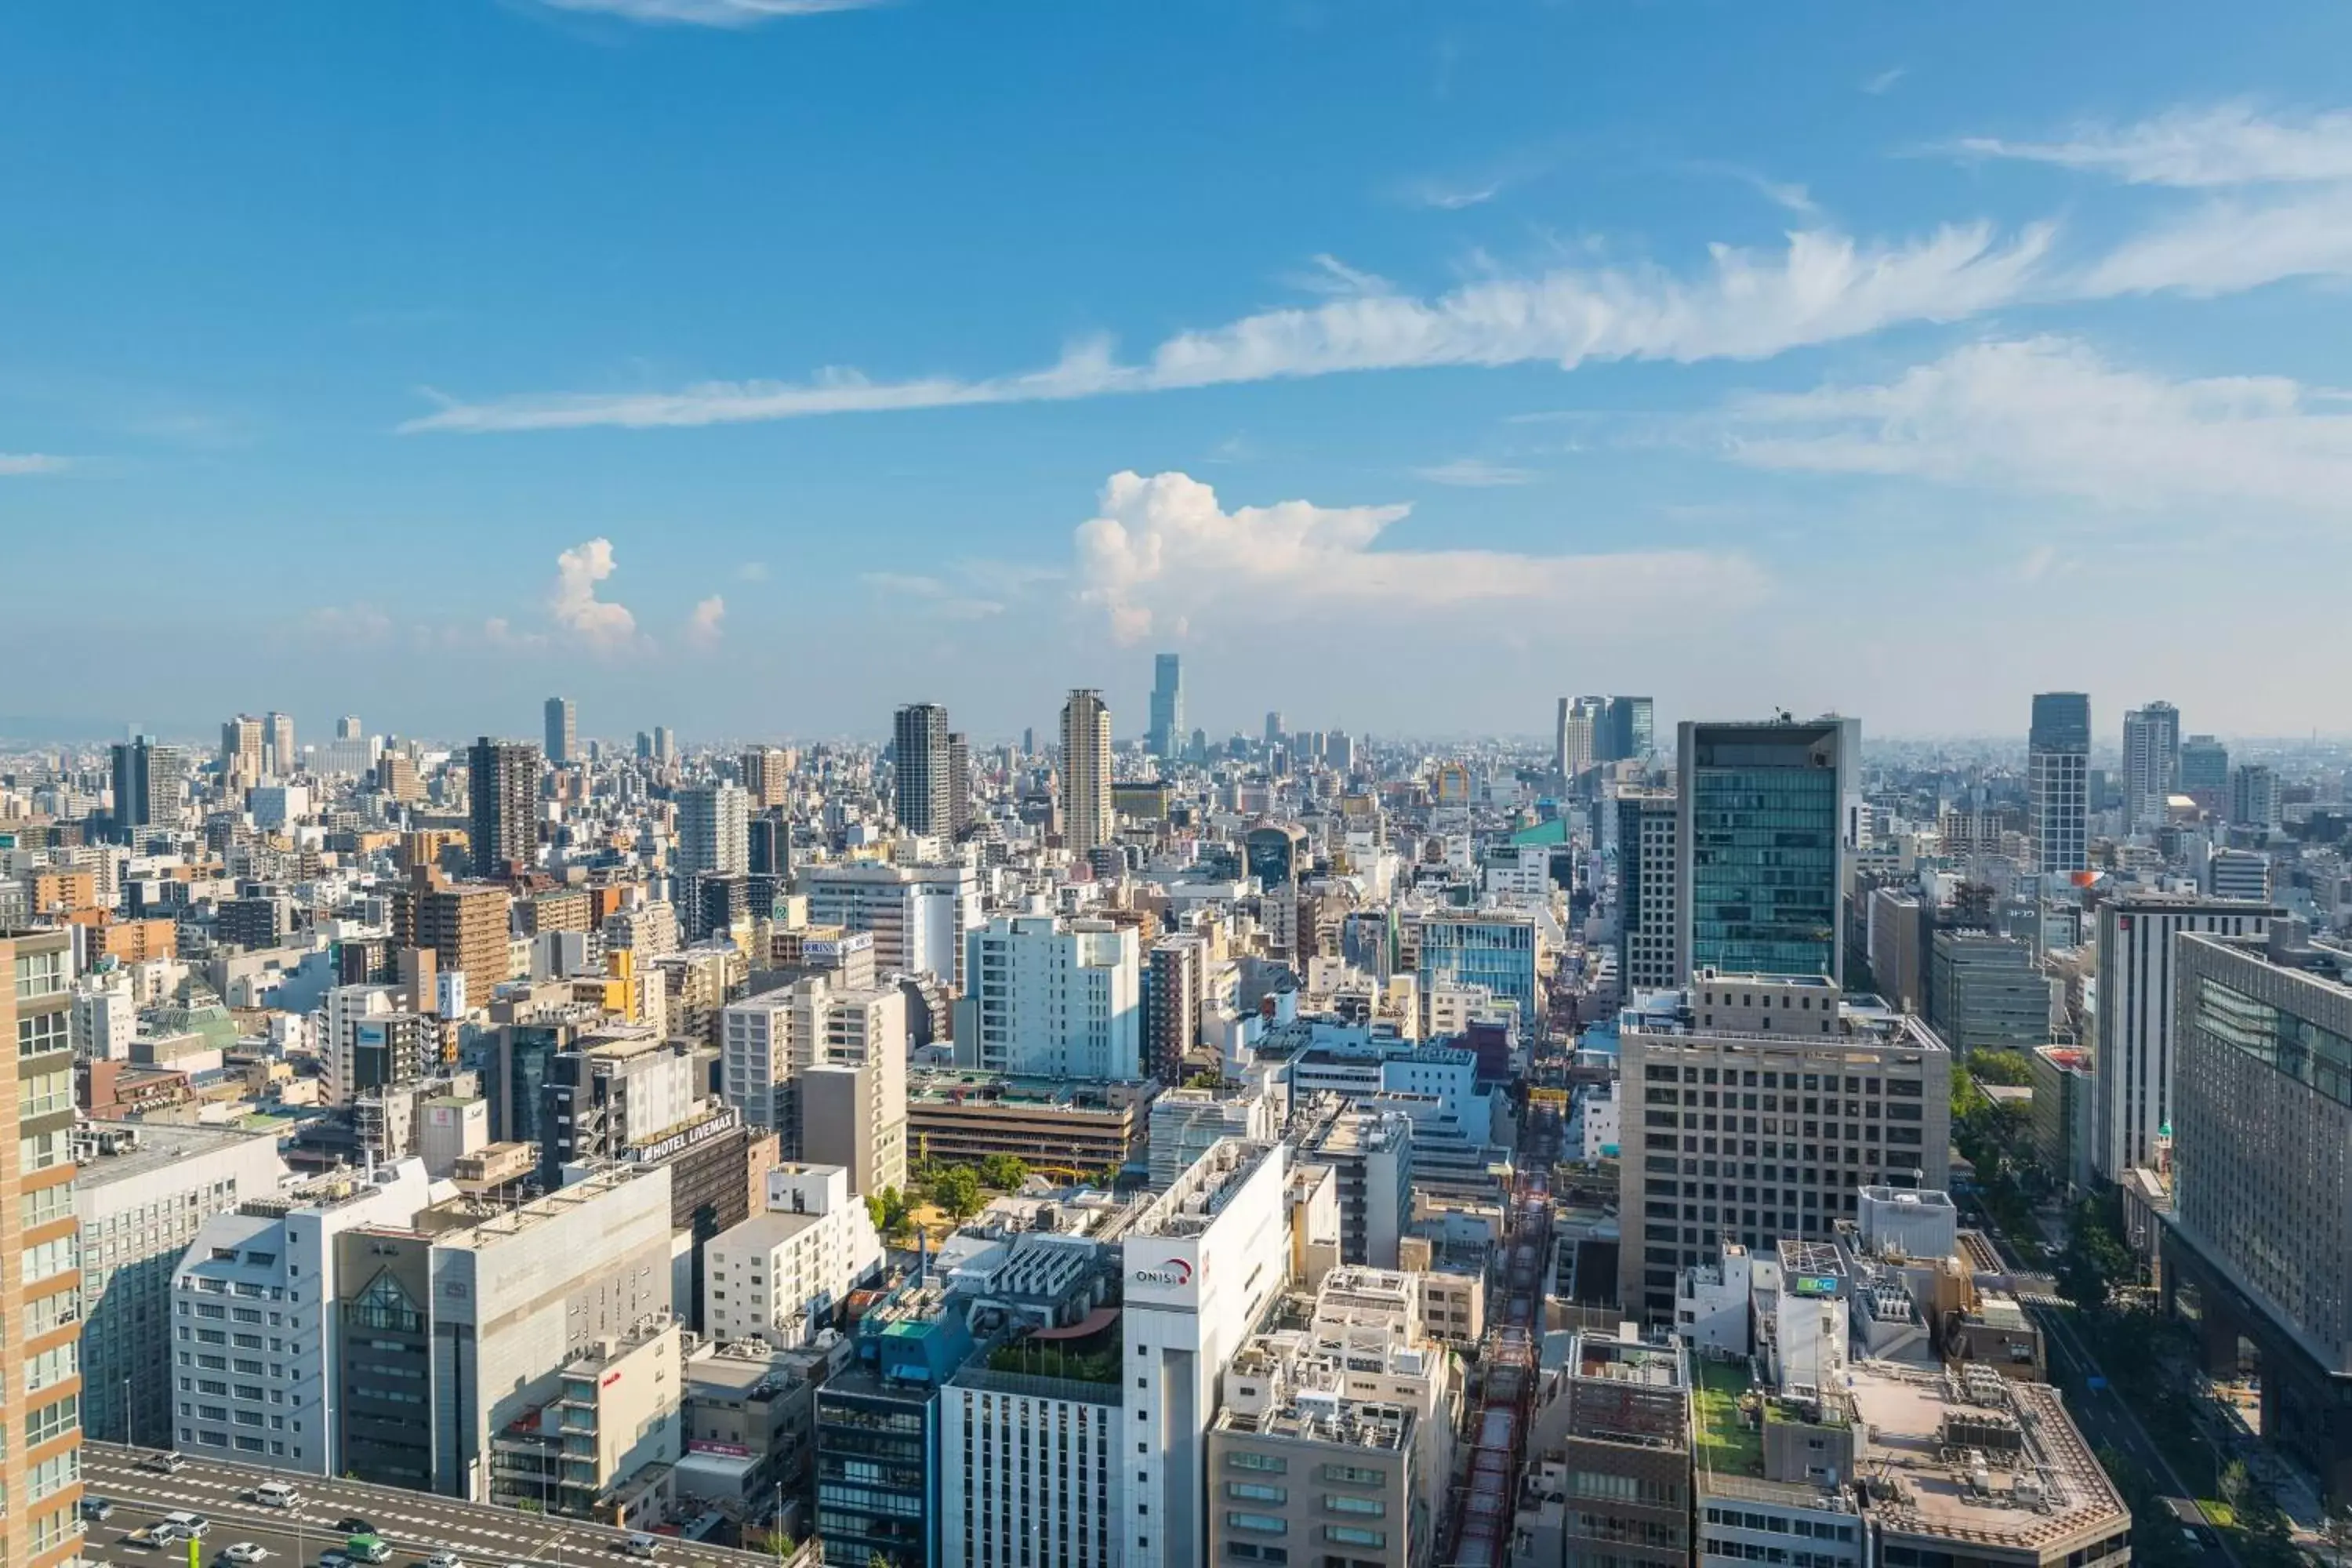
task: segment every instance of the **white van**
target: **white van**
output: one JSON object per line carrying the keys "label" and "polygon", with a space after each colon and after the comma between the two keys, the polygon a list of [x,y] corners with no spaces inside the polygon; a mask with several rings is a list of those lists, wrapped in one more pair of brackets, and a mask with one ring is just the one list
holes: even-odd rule
{"label": "white van", "polygon": [[625,1541],[624,1550],[627,1555],[642,1558],[651,1558],[655,1556],[659,1545],[659,1537],[645,1532],[632,1532]]}
{"label": "white van", "polygon": [[287,1509],[296,1506],[300,1500],[297,1489],[289,1484],[278,1480],[260,1483],[252,1491],[253,1501],[260,1505],[275,1509]]}

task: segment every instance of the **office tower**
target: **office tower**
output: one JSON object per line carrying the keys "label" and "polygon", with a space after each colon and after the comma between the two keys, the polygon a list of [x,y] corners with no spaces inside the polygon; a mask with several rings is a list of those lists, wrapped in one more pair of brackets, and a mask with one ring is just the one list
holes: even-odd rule
{"label": "office tower", "polygon": [[1828,976],[1843,983],[1843,861],[1853,841],[1846,796],[1858,784],[1859,721],[1829,717],[1809,721],[1682,722],[1678,747],[1679,815],[1676,847],[1678,948],[1693,974],[1709,969],[1745,973]]}
{"label": "office tower", "polygon": [[1676,796],[1669,791],[1622,795],[1618,799],[1617,858],[1621,930],[1619,949],[1621,989],[1629,996],[1640,992],[1679,988],[1686,975],[1676,946],[1681,935],[1675,903],[1679,883],[1675,862],[1678,814]]}
{"label": "office tower", "polygon": [[1927,1016],[1956,1058],[1963,1061],[1976,1050],[2032,1050],[2050,1042],[2051,986],[2037,966],[2033,945],[2022,940],[1981,930],[1947,929],[1935,931],[1930,944]]}
{"label": "office tower", "polygon": [[1181,655],[1162,652],[1155,657],[1155,679],[1150,700],[1148,743],[1150,753],[1165,762],[1177,758],[1184,741],[1184,705]]}
{"label": "office tower", "polygon": [[2088,759],[2091,732],[2090,700],[2082,692],[2049,692],[2033,696],[2028,764],[2028,832],[2035,871],[2060,876],[2087,869],[2087,816],[2090,801]]}
{"label": "office tower", "polygon": [[261,719],[241,714],[223,724],[219,763],[225,787],[237,792],[260,784],[265,765],[264,727]]}
{"label": "office tower", "polygon": [[1294,889],[1307,868],[1307,833],[1294,823],[1268,823],[1248,829],[1243,836],[1244,871],[1258,881],[1264,892]]}
{"label": "office tower", "polygon": [[473,875],[482,878],[503,878],[536,863],[538,843],[537,801],[540,767],[540,753],[527,743],[480,737],[468,751],[469,845]]}
{"label": "office tower", "polygon": [[635,755],[640,761],[652,761],[656,758],[655,740],[651,731],[638,731],[635,739]]}
{"label": "office tower", "polygon": [[1541,1000],[1537,978],[1545,969],[1540,927],[1535,914],[1502,909],[1479,910],[1416,912],[1404,917],[1403,934],[1425,1003],[1442,988],[1484,987],[1495,1000],[1517,1008],[1523,1032],[1536,1029]]}
{"label": "office tower", "polygon": [[2229,753],[2226,746],[2210,735],[2191,735],[2182,742],[2179,753],[2178,790],[2191,798],[2202,811],[2219,815],[2226,805],[2229,770]]}
{"label": "office tower", "polygon": [[1282,744],[1286,733],[1283,714],[1278,710],[1271,710],[1265,715],[1265,744],[1270,748]]}
{"label": "office tower", "polygon": [[1592,696],[1560,700],[1556,726],[1555,770],[1564,781],[1572,782],[1603,759],[1600,748],[1605,742],[1607,699]]}
{"label": "office tower", "polygon": [[1219,1144],[1138,1214],[1119,1242],[1124,1277],[1121,1432],[1139,1435],[1125,1478],[1136,1508],[1125,1511],[1135,1531],[1121,1545],[1122,1568],[1208,1568],[1204,1498],[1224,1511],[1226,1477],[1207,1472],[1207,1443],[1233,1359],[1285,1285],[1286,1151],[1283,1144],[1227,1142]]}
{"label": "office tower", "polygon": [[[1838,985],[1822,978],[1701,971],[1671,1015],[1628,1021],[1621,1035],[1621,1071],[1629,1107],[1621,1129],[1621,1297],[1626,1315],[1672,1320],[1678,1269],[1714,1259],[1727,1239],[1755,1250],[1780,1237],[1829,1241],[1838,1220],[1855,1217],[1860,1189],[1875,1185],[1946,1190],[1948,1176],[1951,1054],[1916,1016],[1847,1006]],[[1740,1111],[1735,1136],[1725,1112]]]}
{"label": "office tower", "polygon": [[281,777],[290,775],[298,770],[299,761],[295,743],[293,721],[290,715],[272,710],[264,719],[265,763],[268,773]]}
{"label": "office tower", "polygon": [[274,1192],[288,1173],[274,1134],[148,1122],[92,1124],[89,1156],[75,1180],[75,1205],[81,1231],[84,1325],[80,1344],[83,1428],[100,1440],[152,1447],[173,1446],[173,1339],[164,1329],[170,1319],[172,1276],[180,1259],[207,1219]]}
{"label": "office tower", "polygon": [[878,1280],[884,1266],[883,1246],[863,1199],[853,1194],[845,1167],[795,1163],[780,1165],[767,1173],[767,1206],[709,1243],[705,1317],[714,1338],[723,1343],[760,1339],[779,1349],[798,1348],[830,1328],[831,1309],[860,1287]]}
{"label": "office tower", "polygon": [[363,741],[364,736],[360,717],[356,715],[345,715],[338,719],[336,730],[336,740],[345,742]]}
{"label": "office tower", "polygon": [[810,923],[874,934],[874,963],[884,973],[901,971],[929,974],[960,993],[964,987],[964,933],[981,922],[982,897],[977,872],[959,862],[916,866],[836,862],[805,868],[799,879],[799,890],[807,896]]}
{"label": "office tower", "polygon": [[956,1048],[959,1065],[1015,1075],[1129,1081],[1142,1078],[1140,951],[1136,929],[1106,921],[1047,915],[1002,916],[970,932],[966,941],[970,991],[957,1005]]}
{"label": "office tower", "polygon": [[653,760],[667,766],[677,760],[676,737],[668,726],[656,726],[651,734],[651,748]]}
{"label": "office tower", "polygon": [[948,736],[947,773],[949,802],[949,832],[959,838],[970,827],[971,821],[971,766],[968,736],[961,732],[950,732]]}
{"label": "office tower", "polygon": [[80,1253],[70,1141],[76,1115],[70,1029],[72,953],[67,930],[0,930],[0,1102],[13,1121],[15,1134],[0,1142],[0,1341],[7,1346],[9,1375],[0,1379],[0,1483],[8,1503],[0,1521],[0,1553],[8,1563],[41,1567],[73,1561],[81,1543],[79,1454],[82,1430],[75,1373],[82,1317]]}
{"label": "office tower", "polygon": [[761,811],[783,805],[787,801],[789,782],[788,753],[781,748],[771,746],[755,746],[744,750],[739,761],[739,770],[752,809]]}
{"label": "office tower", "polygon": [[123,830],[145,826],[171,827],[180,826],[184,819],[184,792],[188,768],[187,753],[180,747],[160,744],[144,735],[110,748],[115,822]]}
{"label": "office tower", "polygon": [[2232,1366],[2241,1337],[2252,1341],[2262,1357],[2262,1437],[2302,1460],[2337,1500],[2352,1493],[2352,1431],[2341,1419],[2352,1382],[2352,952],[2310,945],[2283,922],[2264,939],[2183,934],[2173,948],[2179,1002],[2173,1220],[2163,1235],[2166,1291],[2191,1285],[2203,1309],[2206,1344],[2228,1344]]}
{"label": "office tower", "polygon": [[749,796],[740,786],[729,781],[683,786],[676,792],[677,823],[677,854],[675,868],[682,887],[694,876],[743,876],[749,871]]}
{"label": "office tower", "polygon": [[550,697],[544,703],[544,753],[551,763],[561,766],[579,759],[576,721],[576,706],[572,700],[562,697]]}
{"label": "office tower", "polygon": [[[1062,780],[1065,845],[1078,858],[1110,841],[1113,818],[1111,805],[1111,718],[1098,690],[1074,688],[1061,712]],[[1271,716],[1271,721],[1278,725],[1278,716]]]}
{"label": "office tower", "polygon": [[1348,732],[1335,730],[1328,735],[1326,751],[1326,760],[1331,769],[1344,777],[1353,772],[1355,761],[1355,742]]}
{"label": "office tower", "polygon": [[917,702],[898,709],[894,718],[895,805],[899,825],[909,833],[941,836],[950,831],[948,711],[941,705]]}
{"label": "office tower", "polygon": [[2123,771],[2126,823],[2133,827],[2150,828],[2164,822],[2167,800],[2176,788],[2180,742],[2179,710],[2169,702],[2157,701],[2125,714],[2123,732]]}
{"label": "office tower", "polygon": [[1609,742],[1600,752],[1601,761],[1646,760],[1654,748],[1654,706],[1653,698],[1641,696],[1618,696],[1608,699],[1604,728]]}
{"label": "office tower", "polygon": [[[1670,1335],[1654,1343],[1622,1326],[1617,1331],[1582,1331],[1572,1335],[1562,1367],[1559,1451],[1564,1471],[1577,1478],[1571,1506],[1562,1515],[1562,1561],[1580,1564],[1607,1562],[1611,1568],[1682,1568],[1710,1554],[1693,1552],[1689,1493],[1693,1475],[1691,1411],[1706,1407],[1692,1396],[1693,1360],[1683,1342]],[[1849,1559],[1823,1552],[1820,1561],[1834,1564]]]}
{"label": "office tower", "polygon": [[2223,848],[2212,850],[2204,872],[2204,888],[2207,894],[2217,898],[2269,901],[2272,890],[2270,858],[2264,853],[2252,850]]}
{"label": "office tower", "polygon": [[2266,763],[2246,763],[2233,770],[2229,780],[2227,817],[2233,826],[2275,829],[2281,823],[2281,800],[2279,780],[2273,769]]}
{"label": "office tower", "polygon": [[2142,894],[2104,903],[2099,911],[2097,1026],[2095,1070],[2097,1140],[2093,1152],[2094,1169],[2110,1181],[2123,1182],[2134,1167],[2156,1167],[2159,1144],[2171,1137],[2175,1081],[2175,937],[2183,932],[2262,939],[2281,911],[2268,905],[2180,895]]}

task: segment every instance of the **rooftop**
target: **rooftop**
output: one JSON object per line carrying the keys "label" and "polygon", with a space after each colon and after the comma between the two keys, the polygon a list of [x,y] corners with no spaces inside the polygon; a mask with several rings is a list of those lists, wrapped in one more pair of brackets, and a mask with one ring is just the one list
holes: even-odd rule
{"label": "rooftop", "polygon": [[1741,1414],[1740,1402],[1752,1387],[1746,1363],[1709,1359],[1698,1360],[1693,1399],[1693,1442],[1696,1461],[1702,1471],[1761,1478],[1764,1474],[1761,1430],[1750,1426]]}
{"label": "rooftop", "polygon": [[275,1142],[275,1133],[157,1123],[92,1121],[78,1131],[89,1136],[76,1138],[77,1187],[86,1190],[130,1181],[190,1159],[234,1148],[262,1139]]}
{"label": "rooftop", "polygon": [[1281,1144],[1226,1138],[1214,1144],[1165,1192],[1152,1198],[1139,1213],[1128,1235],[1133,1237],[1197,1235],[1206,1231],[1229,1200],[1269,1159],[1277,1158]]}

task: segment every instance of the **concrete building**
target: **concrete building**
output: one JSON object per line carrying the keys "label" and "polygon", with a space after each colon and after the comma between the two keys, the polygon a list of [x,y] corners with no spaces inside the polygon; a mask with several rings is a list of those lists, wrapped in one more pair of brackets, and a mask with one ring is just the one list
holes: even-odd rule
{"label": "concrete building", "polygon": [[1164,1083],[1173,1084],[1181,1080],[1186,1058],[1199,1047],[1202,1033],[1202,1015],[1210,948],[1206,937],[1186,932],[1160,937],[1149,949],[1145,1006],[1143,1068]]}
{"label": "concrete building", "polygon": [[8,1107],[15,1133],[0,1142],[0,1337],[11,1357],[0,1383],[0,1559],[37,1568],[74,1562],[81,1543],[79,1454],[83,1426],[78,1353],[82,1323],[80,1238],[70,1141],[75,1113],[69,1021],[73,958],[68,931],[0,929],[0,1040],[14,1048],[0,1048],[0,1106]]}
{"label": "concrete building", "polygon": [[[346,1325],[323,1304],[341,1299],[341,1237],[359,1226],[405,1226],[430,1198],[423,1161],[411,1158],[361,1173],[344,1173],[268,1195],[248,1198],[205,1225],[178,1264],[173,1281],[173,1446],[186,1451],[322,1477],[348,1468],[338,1447],[344,1405],[339,1364]],[[421,1417],[421,1407],[404,1413],[410,1422]]]}
{"label": "concrete building", "polygon": [[1270,1142],[1279,1136],[1280,1116],[1273,1098],[1255,1086],[1227,1091],[1215,1089],[1180,1088],[1164,1090],[1152,1100],[1149,1120],[1150,1184],[1155,1187],[1170,1186],[1217,1142],[1230,1137],[1250,1142]]}
{"label": "concrete building", "polygon": [[667,1315],[654,1314],[625,1332],[593,1342],[564,1364],[556,1397],[504,1426],[492,1437],[490,1501],[644,1530],[666,1521],[666,1487],[646,1470],[672,1466],[683,1457],[685,1378],[680,1326]]}
{"label": "concrete building", "polygon": [[866,1194],[905,1183],[908,1157],[906,1116],[908,1036],[906,993],[897,986],[838,987],[822,974],[812,974],[786,987],[728,1005],[721,1015],[721,1094],[752,1126],[779,1133],[788,1156],[849,1167],[854,1190]]}
{"label": "concrete building", "polygon": [[1078,858],[1109,842],[1114,820],[1111,807],[1112,738],[1110,715],[1098,689],[1073,689],[1061,713],[1061,772],[1064,845]]}
{"label": "concrete building", "polygon": [[2268,829],[2279,826],[2281,820],[2280,780],[2274,770],[2266,763],[2246,763],[2231,771],[2228,792],[2228,820],[2234,825],[2252,828]]}
{"label": "concrete building", "polygon": [[1161,653],[1155,656],[1147,744],[1152,755],[1169,763],[1178,759],[1188,733],[1184,721],[1184,695],[1181,654]]}
{"label": "concrete building", "polygon": [[982,922],[982,898],[976,872],[966,864],[892,865],[853,863],[806,867],[795,876],[795,888],[808,898],[808,923],[874,934],[873,963],[879,973],[928,974],[959,993],[965,987],[965,935]]}
{"label": "concrete building", "polygon": [[1520,1516],[1512,1562],[1516,1568],[1568,1568],[1606,1561],[1625,1568],[1686,1568],[1694,1554],[1690,1531],[1692,1468],[1690,1362],[1678,1342],[1651,1343],[1630,1333],[1574,1333],[1562,1365],[1546,1370],[1530,1441],[1534,1490],[1544,1501]]}
{"label": "concrete building", "polygon": [[895,810],[900,827],[918,835],[940,836],[950,834],[952,821],[948,710],[936,703],[915,703],[899,708],[893,718]]}
{"label": "concrete building", "polygon": [[1340,1220],[1340,1261],[1355,1266],[1392,1268],[1399,1265],[1400,1243],[1412,1213],[1414,1130],[1410,1117],[1397,1110],[1357,1110],[1333,1096],[1295,1113],[1290,1137],[1298,1164],[1333,1170]]}
{"label": "concrete building", "polygon": [[113,744],[110,756],[113,816],[118,831],[125,835],[142,827],[171,828],[181,826],[186,816],[185,792],[191,760],[184,748],[157,742],[142,735],[130,742]]}
{"label": "concrete building", "polygon": [[219,762],[224,786],[237,794],[261,784],[267,769],[266,742],[262,720],[252,716],[241,714],[223,723]]}
{"label": "concrete building", "polygon": [[1107,921],[1042,915],[1002,916],[968,934],[966,966],[971,987],[957,1005],[956,1050],[958,1064],[987,1071],[1070,1079],[1135,1079],[1142,1078],[1139,943],[1134,928]]}
{"label": "concrete building", "polygon": [[541,757],[537,750],[525,743],[480,737],[467,751],[468,843],[473,876],[485,879],[507,878],[516,868],[529,868],[536,862],[538,840],[537,802]]}
{"label": "concrete building", "polygon": [[1147,1080],[1073,1080],[961,1070],[920,1073],[910,1077],[908,1102],[908,1138],[911,1157],[943,1163],[971,1163],[996,1153],[1012,1155],[1037,1168],[1064,1173],[1075,1180],[1092,1180],[1107,1168],[1126,1167],[1147,1134],[1149,1108],[1156,1088]]}
{"label": "concrete building", "polygon": [[2070,1191],[2088,1193],[2095,1176],[2093,1156],[2096,1140],[2096,1087],[2093,1058],[2087,1050],[2067,1046],[2042,1046],[2032,1052],[2032,1110],[2035,1152],[2044,1169]]}
{"label": "concrete building", "polygon": [[569,764],[580,756],[577,734],[576,705],[571,698],[551,697],[544,703],[544,752],[549,762],[558,766]]}
{"label": "concrete building", "polygon": [[832,1323],[853,1289],[879,1277],[884,1258],[881,1244],[862,1198],[852,1194],[845,1167],[787,1163],[768,1172],[768,1208],[714,1238],[709,1246],[703,1314],[710,1334],[720,1342],[761,1340],[783,1349],[806,1344]]}
{"label": "concrete building", "polygon": [[719,782],[685,786],[677,791],[677,852],[675,867],[682,891],[694,879],[708,876],[728,877],[748,875],[750,799],[742,786],[731,782]]}
{"label": "concrete building", "polygon": [[759,813],[785,805],[788,798],[792,755],[781,747],[761,745],[746,748],[739,756],[739,773],[752,812]]}
{"label": "concrete building", "polygon": [[2050,1041],[2051,986],[2039,969],[2032,942],[1980,930],[1948,928],[1936,930],[1930,942],[1927,1020],[1960,1061],[1978,1050],[2030,1050]]}
{"label": "concrete building", "polygon": [[1859,721],[1829,718],[1807,722],[1682,723],[1679,742],[1676,862],[1680,953],[1691,970],[1828,977],[1843,984],[1845,865],[1857,836],[1859,809]]}
{"label": "concrete building", "polygon": [[1951,1053],[1918,1018],[1888,1011],[1875,997],[1848,997],[1826,979],[1700,973],[1672,1014],[1628,1015],[1620,1031],[1621,1071],[1626,1101],[1620,1141],[1620,1297],[1627,1314],[1664,1321],[1674,1310],[1676,1269],[1712,1259],[1724,1238],[1759,1248],[1781,1237],[1827,1240],[1838,1220],[1853,1216],[1864,1186],[1946,1189],[1948,1176]]}
{"label": "concrete building", "polygon": [[2172,704],[2159,700],[2126,713],[2123,724],[2123,793],[2126,825],[2137,830],[2151,830],[2166,820],[2166,803],[2177,786],[2180,742],[2179,714]]}
{"label": "concrete building", "polygon": [[77,1131],[74,1202],[81,1230],[81,1287],[85,1320],[80,1346],[84,1428],[103,1440],[146,1447],[170,1446],[173,1433],[173,1274],[183,1254],[211,1218],[275,1192],[289,1173],[275,1134],[167,1125],[99,1121]]}
{"label": "concrete building", "polygon": [[419,946],[433,950],[436,971],[457,971],[467,974],[469,991],[484,996],[511,976],[509,898],[504,886],[490,882],[465,882],[430,889],[416,896],[416,939]]}
{"label": "concrete building", "polygon": [[1220,1384],[1232,1360],[1286,1281],[1286,1149],[1281,1143],[1222,1142],[1138,1214],[1120,1241],[1125,1295],[1121,1428],[1137,1443],[1118,1557],[1126,1568],[1206,1568],[1212,1560],[1205,1513],[1214,1481],[1208,1464],[1208,1436],[1218,1417]]}
{"label": "concrete building", "polygon": [[1620,984],[1626,993],[1679,987],[1686,977],[1679,957],[1680,923],[1675,901],[1679,882],[1675,862],[1678,805],[1672,792],[1643,792],[1622,795],[1617,800],[1618,900],[1621,928],[1618,948]]}
{"label": "concrete building", "polygon": [[1540,921],[1531,913],[1496,909],[1465,912],[1436,910],[1414,912],[1404,917],[1405,937],[1414,954],[1413,964],[1423,994],[1434,996],[1441,988],[1483,986],[1497,1000],[1517,1007],[1522,1030],[1533,1031],[1538,1025],[1542,1000],[1537,980],[1544,966]]}
{"label": "concrete building", "polygon": [[2218,1374],[2234,1374],[2243,1336],[2261,1354],[2263,1435],[2318,1473],[2331,1499],[2352,1497],[2352,952],[2302,943],[2284,923],[2259,938],[2187,933],[2174,939],[2178,996],[2173,1217],[2164,1239],[2164,1287],[2176,1306],[2187,1293],[2198,1302],[2208,1367]]}
{"label": "concrete building", "polygon": [[2136,895],[2106,902],[2099,910],[2099,970],[2096,1053],[2097,1131],[2093,1162],[2098,1174],[2118,1183],[2135,1167],[2156,1167],[2160,1148],[2171,1139],[2174,1078],[2175,938],[2184,932],[2261,939],[2280,911],[2271,906],[2170,895]]}
{"label": "concrete building", "polygon": [[2032,868],[2039,872],[2063,876],[2084,869],[2088,864],[2088,761],[2092,729],[2088,695],[2077,692],[2038,693],[2033,699],[2028,757],[2028,837],[2032,844]]}
{"label": "concrete building", "polygon": [[688,1046],[664,1039],[651,1028],[632,1028],[582,1039],[552,1058],[541,1090],[541,1170],[551,1184],[563,1165],[577,1162],[622,1158],[629,1149],[654,1142],[701,1117],[703,1067]]}

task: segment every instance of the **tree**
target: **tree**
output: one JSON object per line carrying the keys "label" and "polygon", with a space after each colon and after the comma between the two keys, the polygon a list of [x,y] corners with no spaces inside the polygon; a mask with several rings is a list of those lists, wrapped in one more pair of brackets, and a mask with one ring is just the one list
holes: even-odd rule
{"label": "tree", "polygon": [[1021,1186],[1029,1174],[1029,1168],[1024,1161],[1009,1154],[994,1153],[985,1156],[979,1163],[977,1173],[982,1184],[997,1190],[1010,1192]]}
{"label": "tree", "polygon": [[2028,1086],[2032,1081],[2032,1068],[2029,1060],[2022,1051],[1985,1049],[1971,1053],[1966,1060],[1966,1070],[1980,1083],[2011,1087]]}
{"label": "tree", "polygon": [[1222,1074],[1216,1071],[1203,1070],[1193,1074],[1184,1079],[1181,1087],[1190,1089],[1205,1089],[1213,1090],[1221,1089],[1224,1083]]}
{"label": "tree", "polygon": [[2116,1284],[2135,1275],[2137,1267],[2116,1227],[2096,1200],[2086,1200],[2077,1205],[2071,1218],[2069,1239],[2054,1273],[2061,1290],[2080,1308],[2089,1310],[2105,1307]]}
{"label": "tree", "polygon": [[886,1186],[877,1193],[867,1196],[866,1201],[869,1215],[878,1233],[887,1237],[898,1234],[908,1226],[910,1218],[909,1205],[904,1193],[897,1186]]}
{"label": "tree", "polygon": [[982,1204],[980,1178],[971,1166],[959,1164],[947,1167],[935,1174],[931,1183],[931,1194],[934,1202],[952,1219],[962,1220],[978,1212]]}

